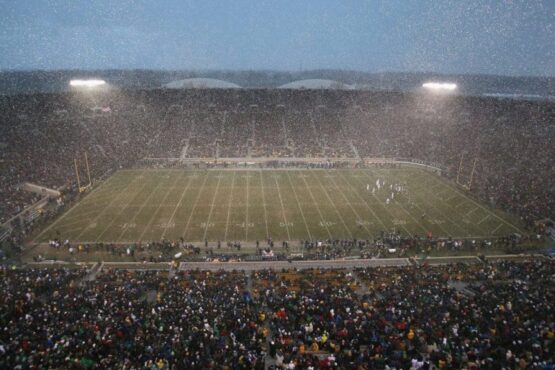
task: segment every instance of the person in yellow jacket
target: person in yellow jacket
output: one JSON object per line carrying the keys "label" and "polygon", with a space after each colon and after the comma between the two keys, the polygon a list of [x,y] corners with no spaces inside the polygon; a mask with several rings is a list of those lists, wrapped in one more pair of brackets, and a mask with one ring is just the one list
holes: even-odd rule
{"label": "person in yellow jacket", "polygon": [[165,363],[163,359],[161,358],[156,362],[156,367],[157,365],[158,369],[163,369],[165,365]]}

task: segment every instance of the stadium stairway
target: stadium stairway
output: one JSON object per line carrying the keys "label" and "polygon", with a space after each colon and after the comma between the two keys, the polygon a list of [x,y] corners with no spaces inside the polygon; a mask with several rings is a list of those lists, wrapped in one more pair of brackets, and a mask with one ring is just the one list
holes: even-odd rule
{"label": "stadium stairway", "polygon": [[187,154],[189,146],[189,139],[186,139],[185,145],[183,147],[181,152],[180,159],[183,160],[186,158],[187,158]]}
{"label": "stadium stairway", "polygon": [[97,275],[101,272],[104,265],[104,263],[102,262],[96,262],[85,276],[82,281],[93,281],[95,280]]}
{"label": "stadium stairway", "polygon": [[361,160],[361,158],[357,149],[353,143],[352,140],[349,140],[349,143],[350,147],[354,154],[357,159]]}

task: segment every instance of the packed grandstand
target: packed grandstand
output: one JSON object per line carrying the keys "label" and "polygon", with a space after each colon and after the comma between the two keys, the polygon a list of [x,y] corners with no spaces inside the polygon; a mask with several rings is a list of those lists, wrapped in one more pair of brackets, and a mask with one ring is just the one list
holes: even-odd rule
{"label": "packed grandstand", "polygon": [[106,269],[100,272],[84,269],[52,269],[0,270],[0,287],[3,292],[0,320],[3,328],[0,334],[0,368],[143,369],[518,369],[553,369],[555,344],[553,275],[555,271],[553,261],[531,261],[487,261],[483,263],[363,268],[351,270],[260,270],[251,272],[229,271],[129,271],[125,269]]}

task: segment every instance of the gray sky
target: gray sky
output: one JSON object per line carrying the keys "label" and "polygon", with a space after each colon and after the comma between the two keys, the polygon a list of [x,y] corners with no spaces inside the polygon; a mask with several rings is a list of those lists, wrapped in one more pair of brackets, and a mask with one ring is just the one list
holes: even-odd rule
{"label": "gray sky", "polygon": [[474,73],[555,76],[555,0],[483,0],[393,0],[389,1],[321,0],[256,0],[210,1],[164,0],[152,1],[130,0],[0,0],[0,69],[226,69],[230,70],[263,69],[290,70],[326,68],[371,71],[425,71],[439,73]]}

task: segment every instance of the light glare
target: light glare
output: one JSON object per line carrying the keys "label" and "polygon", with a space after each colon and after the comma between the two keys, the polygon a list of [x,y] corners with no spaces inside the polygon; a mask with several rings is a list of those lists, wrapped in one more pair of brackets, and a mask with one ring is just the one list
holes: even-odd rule
{"label": "light glare", "polygon": [[107,83],[103,80],[99,80],[95,79],[84,80],[76,79],[77,80],[72,80],[70,81],[70,85],[76,87],[95,87],[100,86],[105,84]]}
{"label": "light glare", "polygon": [[440,90],[448,91],[452,91],[456,89],[457,87],[458,86],[454,83],[447,83],[431,82],[427,82],[422,85],[422,87],[433,90],[442,91]]}

